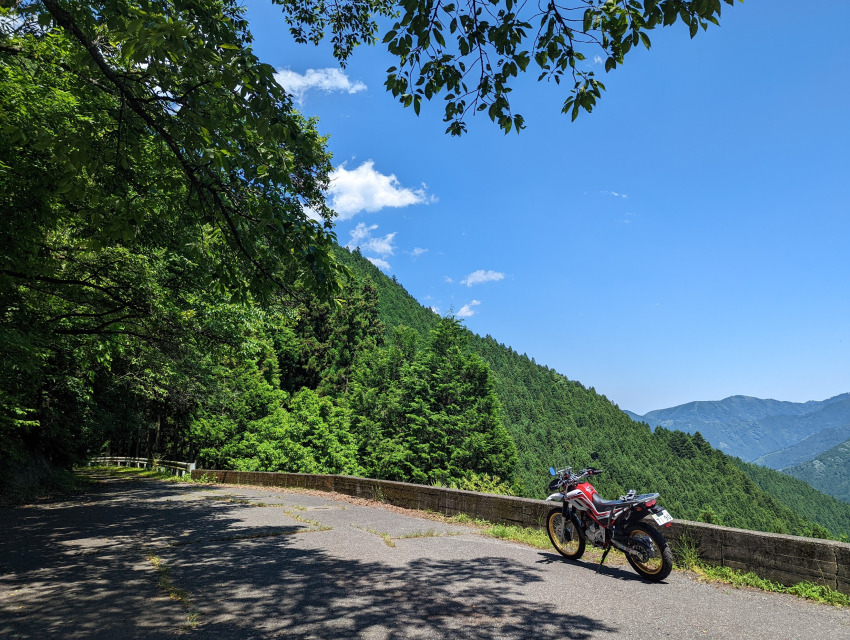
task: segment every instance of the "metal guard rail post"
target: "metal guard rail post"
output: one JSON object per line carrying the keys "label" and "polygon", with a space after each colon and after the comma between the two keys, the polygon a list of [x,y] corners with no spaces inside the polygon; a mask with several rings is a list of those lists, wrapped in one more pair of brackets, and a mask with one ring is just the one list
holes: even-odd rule
{"label": "metal guard rail post", "polygon": [[139,458],[108,456],[99,456],[89,460],[87,466],[91,466],[97,464],[153,469],[164,472],[167,471],[179,476],[183,476],[192,472],[196,467],[195,463],[191,463],[175,461],[163,460],[152,458]]}

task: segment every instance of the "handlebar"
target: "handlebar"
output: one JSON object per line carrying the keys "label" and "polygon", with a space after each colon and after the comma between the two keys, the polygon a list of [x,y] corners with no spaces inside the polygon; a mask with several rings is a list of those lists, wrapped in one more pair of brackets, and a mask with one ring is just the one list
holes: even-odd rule
{"label": "handlebar", "polygon": [[567,468],[557,471],[550,467],[553,476],[554,475],[570,484],[576,483],[586,477],[602,474],[603,470],[590,467],[584,469],[576,474],[573,474],[571,466]]}

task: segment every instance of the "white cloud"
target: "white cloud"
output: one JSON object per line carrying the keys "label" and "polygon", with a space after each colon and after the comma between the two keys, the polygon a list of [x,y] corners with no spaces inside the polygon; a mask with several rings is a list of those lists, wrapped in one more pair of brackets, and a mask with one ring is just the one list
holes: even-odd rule
{"label": "white cloud", "polygon": [[491,270],[484,271],[486,270],[481,269],[469,274],[466,279],[462,280],[461,283],[470,287],[477,284],[494,281],[499,281],[505,278],[505,274]]}
{"label": "white cloud", "polygon": [[391,268],[388,262],[382,259],[378,258],[370,257],[366,257],[370,262],[377,267],[385,271],[390,271]]}
{"label": "white cloud", "polygon": [[374,162],[370,159],[351,171],[347,170],[344,163],[331,174],[331,182],[328,193],[330,197],[330,205],[339,215],[340,220],[349,219],[363,211],[374,212],[387,207],[405,207],[410,205],[434,202],[434,198],[427,195],[424,185],[418,189],[403,188],[394,174],[384,175],[374,169]]}
{"label": "white cloud", "polygon": [[472,316],[477,312],[472,308],[481,304],[481,302],[477,300],[472,300],[471,302],[463,306],[456,314],[459,317],[463,318],[467,318]]}
{"label": "white cloud", "polygon": [[627,194],[622,194],[615,191],[609,190],[605,190],[600,192],[601,193],[605,195],[611,195],[611,196],[625,199],[629,198]]}
{"label": "white cloud", "polygon": [[428,249],[417,247],[410,252],[413,258],[417,258],[422,255],[428,252]]}
{"label": "white cloud", "polygon": [[303,206],[302,210],[307,217],[312,220],[319,223],[323,223],[324,221],[316,210],[308,206]]}
{"label": "white cloud", "polygon": [[451,284],[455,281],[449,276],[445,276],[444,281],[449,284]]}
{"label": "white cloud", "polygon": [[603,64],[604,61],[602,57],[598,55],[595,55],[593,59],[593,63],[596,64]]}
{"label": "white cloud", "polygon": [[378,228],[378,224],[369,226],[363,223],[359,223],[355,229],[350,232],[351,239],[347,245],[347,248],[352,249],[359,247],[362,251],[366,251],[376,253],[384,257],[394,254],[395,247],[393,243],[396,232],[390,233],[382,237],[372,237],[372,232]]}
{"label": "white cloud", "polygon": [[301,105],[307,92],[314,89],[322,90],[326,93],[340,91],[353,94],[368,88],[363,82],[357,81],[352,82],[344,72],[336,68],[325,68],[323,69],[307,69],[304,75],[298,73],[289,69],[279,69],[275,75],[275,80]]}

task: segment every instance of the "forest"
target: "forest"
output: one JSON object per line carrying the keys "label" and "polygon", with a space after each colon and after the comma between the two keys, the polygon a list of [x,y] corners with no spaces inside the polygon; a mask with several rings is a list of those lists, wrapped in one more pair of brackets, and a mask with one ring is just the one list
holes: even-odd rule
{"label": "forest", "polygon": [[[796,489],[715,450],[701,437],[635,423],[602,395],[488,337],[473,335],[455,317],[437,317],[360,255],[338,247],[325,197],[331,163],[323,138],[250,50],[251,35],[239,4],[225,0],[89,3],[42,0],[0,8],[0,385],[0,484],[4,493],[50,479],[53,469],[69,469],[100,453],[193,460],[201,467],[350,474],[544,498],[548,466],[587,466],[592,452],[600,453],[600,493],[613,498],[627,490],[658,491],[674,517],[769,531],[836,537],[850,535],[850,506],[815,494],[803,504],[790,501]],[[719,13],[719,3],[666,1],[652,7],[633,33],[636,45],[653,26],[688,15],[692,29]],[[622,63],[626,34],[620,5],[609,3],[603,28],[615,32],[613,64]],[[340,48],[375,38],[368,29],[341,35]],[[574,97],[589,111],[594,90]]]}

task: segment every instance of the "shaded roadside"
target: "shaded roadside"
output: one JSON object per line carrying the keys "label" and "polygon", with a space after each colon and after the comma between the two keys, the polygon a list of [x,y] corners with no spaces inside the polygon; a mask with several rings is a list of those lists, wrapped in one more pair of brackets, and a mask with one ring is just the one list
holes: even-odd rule
{"label": "shaded roadside", "polygon": [[177,635],[195,638],[474,638],[706,638],[833,638],[850,636],[850,612],[777,594],[731,590],[695,582],[676,572],[664,584],[648,585],[628,568],[607,567],[599,574],[592,562],[566,562],[557,554],[478,535],[475,529],[421,518],[412,514],[308,492],[170,483],[153,480],[105,478],[93,490],[78,496],[17,509],[0,509],[4,534],[0,539],[0,638],[159,638]]}

